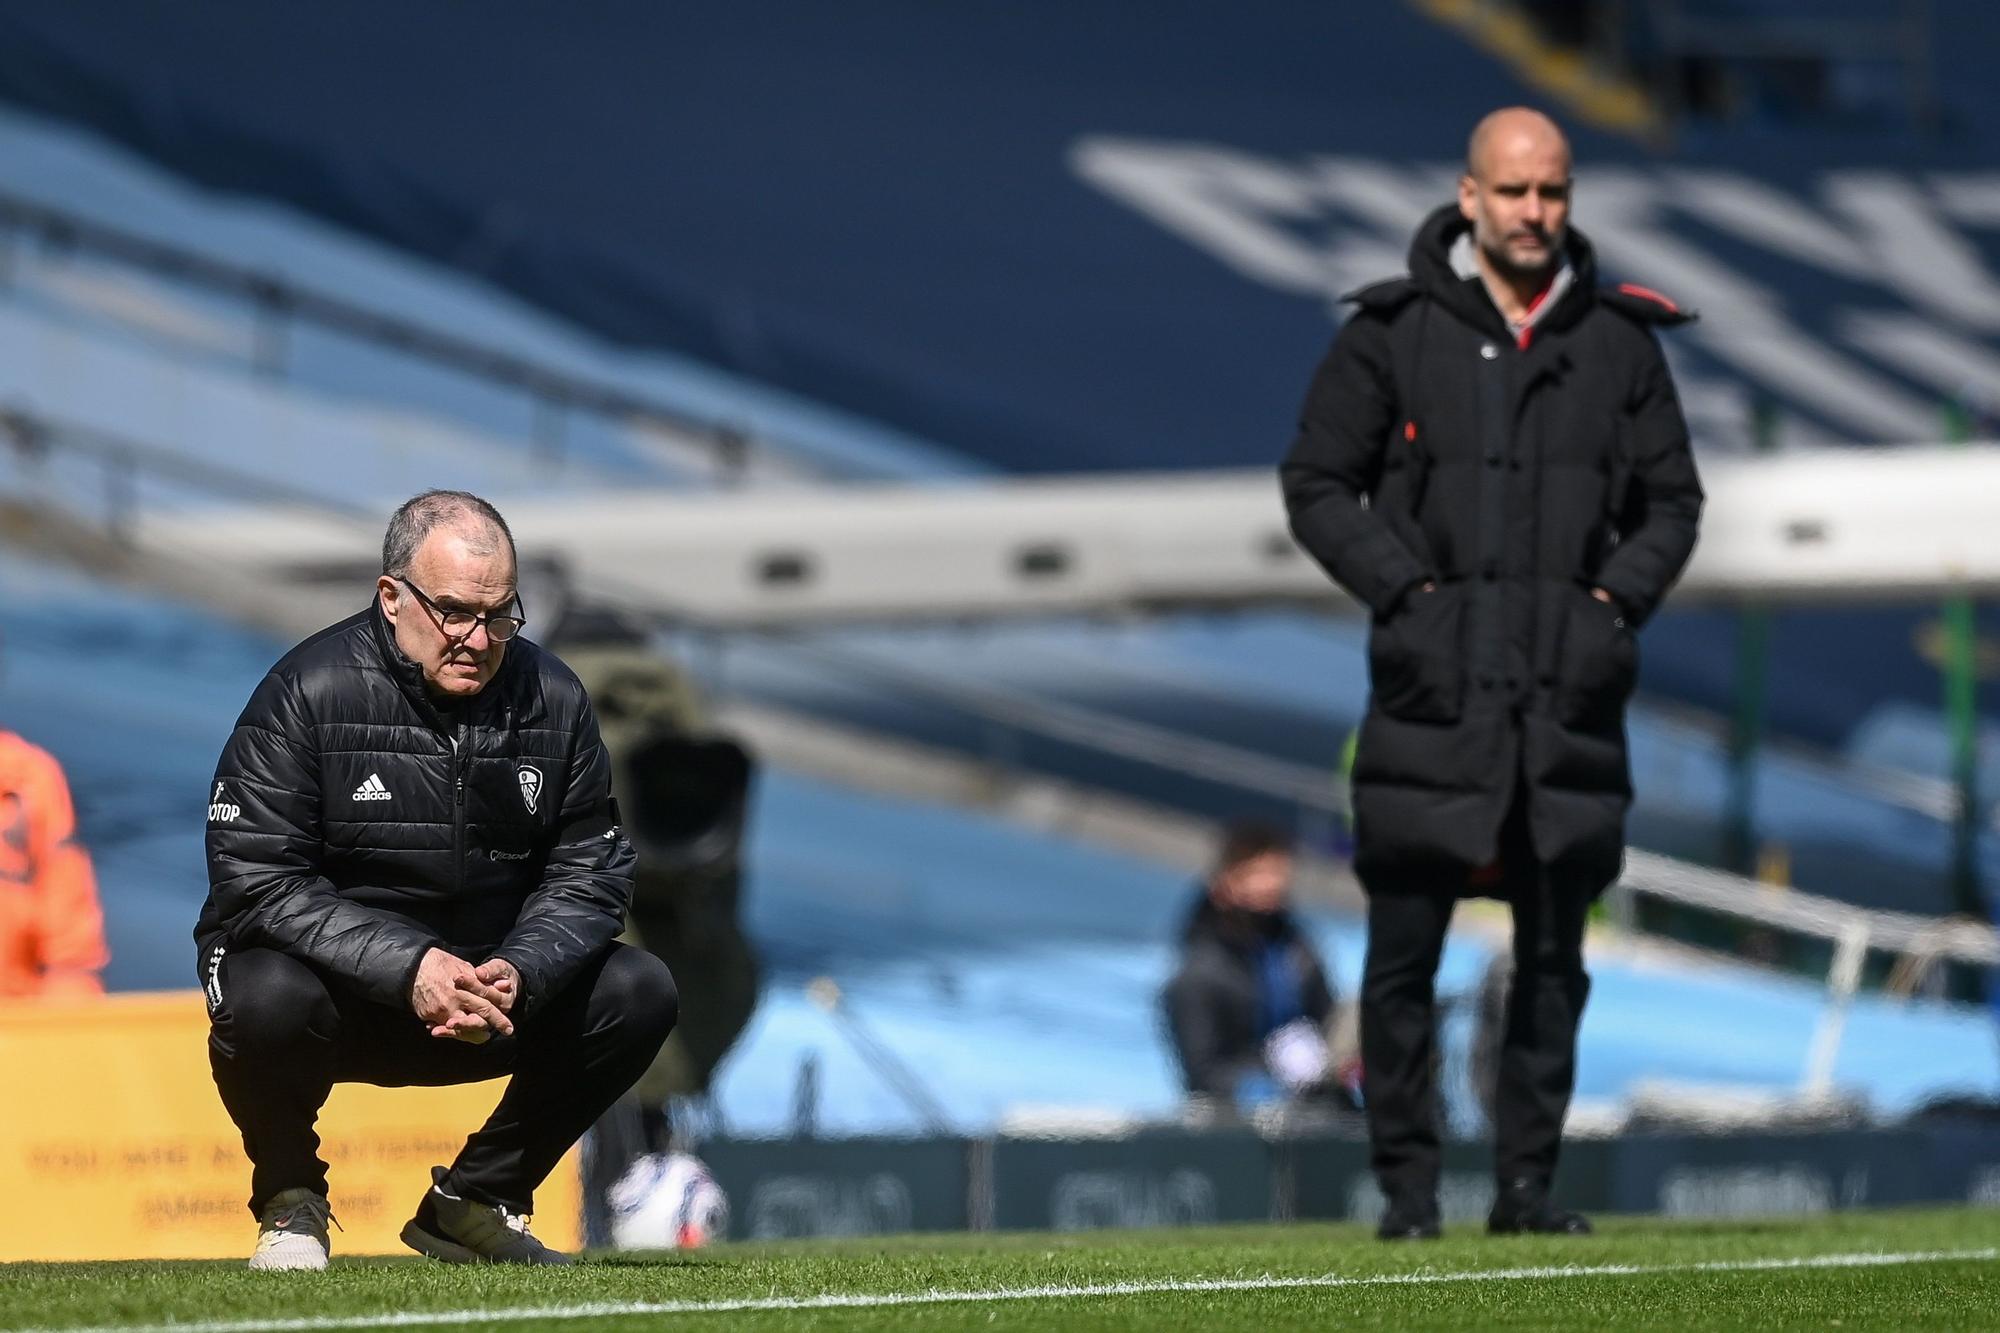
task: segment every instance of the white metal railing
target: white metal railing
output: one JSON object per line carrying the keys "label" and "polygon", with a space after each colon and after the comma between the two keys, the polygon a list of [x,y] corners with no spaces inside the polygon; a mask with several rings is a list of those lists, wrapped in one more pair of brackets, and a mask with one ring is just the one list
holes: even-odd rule
{"label": "white metal railing", "polygon": [[1807,1054],[1799,1087],[1808,1096],[1829,1092],[1846,1020],[1870,949],[1896,957],[1895,989],[1907,994],[1928,971],[1946,960],[1987,967],[2000,966],[2000,931],[1987,923],[1963,917],[1937,918],[1908,913],[1865,909],[1636,849],[1628,852],[1624,873],[1608,894],[1614,915],[1630,923],[1634,899],[1641,895],[1831,942],[1834,954],[1826,977],[1827,999]]}
{"label": "white metal railing", "polygon": [[[1807,1091],[1824,1091],[1831,1080],[1847,1012],[1870,948],[1898,958],[1896,976],[1908,987],[1944,959],[1984,966],[2000,965],[2000,934],[1984,923],[1863,909],[1634,849],[1610,897],[1614,908],[1630,921],[1632,901],[1642,895],[1831,941],[1835,953],[1827,978],[1828,1000],[1806,1062],[1801,1084]],[[1002,687],[950,679],[823,643],[790,642],[783,646],[838,671],[963,711],[988,725],[1042,737],[1291,803],[1309,817],[1329,818],[1341,809],[1345,794],[1340,776],[1219,742]],[[306,496],[181,458],[172,451],[102,435],[12,410],[0,415],[0,438],[25,454],[63,448],[98,459],[109,477],[155,474],[213,493],[285,505],[373,533],[359,515],[318,496]],[[600,576],[591,586],[638,610],[659,611],[643,591]],[[107,483],[110,494],[127,500],[109,505],[111,530],[130,526],[132,485]],[[1924,807],[1904,794],[1904,808]]]}

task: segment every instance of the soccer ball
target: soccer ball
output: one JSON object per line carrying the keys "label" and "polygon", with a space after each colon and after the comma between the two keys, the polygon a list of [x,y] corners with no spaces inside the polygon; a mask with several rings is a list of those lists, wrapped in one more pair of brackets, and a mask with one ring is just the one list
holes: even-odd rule
{"label": "soccer ball", "polygon": [[690,1153],[674,1152],[640,1156],[609,1190],[612,1243],[618,1249],[663,1249],[694,1248],[727,1236],[729,1218],[728,1199],[705,1165]]}

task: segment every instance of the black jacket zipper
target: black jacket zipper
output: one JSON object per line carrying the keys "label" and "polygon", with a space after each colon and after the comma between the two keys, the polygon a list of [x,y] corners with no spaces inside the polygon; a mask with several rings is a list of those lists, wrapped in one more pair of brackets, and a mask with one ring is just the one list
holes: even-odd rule
{"label": "black jacket zipper", "polygon": [[453,812],[455,896],[462,899],[465,891],[464,804],[466,775],[471,738],[469,724],[465,719],[458,719],[454,736],[454,808]]}

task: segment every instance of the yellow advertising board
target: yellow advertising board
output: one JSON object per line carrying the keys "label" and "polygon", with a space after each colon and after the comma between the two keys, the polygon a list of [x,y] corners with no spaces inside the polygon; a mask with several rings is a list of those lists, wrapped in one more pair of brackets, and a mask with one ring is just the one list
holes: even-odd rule
{"label": "yellow advertising board", "polygon": [[[256,1242],[255,1223],[247,1209],[251,1168],[210,1076],[206,1047],[208,1024],[199,990],[63,1000],[8,1001],[0,1008],[0,1153],[0,1261],[247,1257]],[[332,1234],[334,1254],[409,1254],[397,1236],[429,1185],[429,1167],[449,1162],[498,1101],[501,1082],[450,1087],[387,1089],[355,1084],[337,1085],[319,1121],[323,1157],[330,1165],[330,1201],[341,1228]],[[581,1238],[580,1174],[574,1149],[537,1194],[536,1234],[557,1249],[575,1249]]]}

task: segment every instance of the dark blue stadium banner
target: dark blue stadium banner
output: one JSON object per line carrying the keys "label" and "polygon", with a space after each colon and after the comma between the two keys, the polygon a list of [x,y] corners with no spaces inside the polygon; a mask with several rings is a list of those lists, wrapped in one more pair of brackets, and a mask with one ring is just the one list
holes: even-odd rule
{"label": "dark blue stadium banner", "polygon": [[[833,6],[796,0],[704,6],[606,0],[588,13],[517,0],[471,5],[70,2],[17,0],[0,9],[0,98],[87,124],[210,186],[277,199],[477,275],[624,343],[671,349],[894,425],[1012,471],[1267,464],[1283,449],[1306,376],[1338,318],[1337,293],[1401,270],[1409,232],[1426,210],[1449,200],[1466,130],[1489,108],[1542,97],[1500,60],[1410,5],[1261,0],[1238,4],[937,5],[904,0]],[[1762,122],[1680,128],[1672,142],[1638,143],[1569,115],[1580,156],[1575,215],[1615,272],[1705,312],[1675,343],[1684,400],[1706,442],[1742,444],[1755,401],[1785,408],[1788,442],[1935,437],[1945,396],[2000,398],[2000,178],[1992,167],[2000,110],[1989,76],[2000,11],[1972,0],[1936,0],[1924,73],[1939,106],[1922,128]]]}
{"label": "dark blue stadium banner", "polygon": [[1948,1172],[1935,1171],[1929,1134],[1916,1131],[1858,1130],[1806,1134],[1688,1135],[1635,1135],[1616,1141],[1611,1207],[1618,1211],[1681,1217],[1732,1217],[1820,1213],[1850,1208],[1952,1200],[1960,1197]]}
{"label": "dark blue stadium banner", "polygon": [[804,1139],[800,1140],[714,1140],[701,1145],[700,1155],[731,1203],[731,1238],[764,1240],[814,1236],[852,1236],[967,1229],[967,1144],[964,1140]]}
{"label": "dark blue stadium banner", "polygon": [[[1299,1140],[1286,1145],[1293,1174],[1293,1208],[1297,1218],[1374,1223],[1381,1217],[1384,1201],[1370,1169],[1366,1141],[1343,1138]],[[1490,1144],[1450,1141],[1444,1147],[1438,1194],[1441,1214],[1447,1224],[1483,1220],[1495,1197]],[[1562,1199],[1571,1202],[1567,1189]]]}
{"label": "dark blue stadium banner", "polygon": [[[970,1229],[1082,1231],[1290,1219],[1375,1224],[1384,1204],[1370,1172],[1366,1141],[1352,1136],[1266,1140],[1247,1129],[1209,1132],[1157,1129],[1120,1137],[1084,1139],[716,1141],[700,1150],[732,1202],[732,1237],[764,1239]],[[2000,1129],[1991,1124],[1950,1123],[1908,1129],[1728,1134],[1640,1134],[1566,1141],[1554,1192],[1562,1204],[1587,1211],[1692,1219],[1820,1214],[1847,1209],[1923,1203],[2000,1204]],[[1447,1226],[1481,1226],[1494,1198],[1492,1144],[1451,1140],[1444,1148],[1438,1200]]]}
{"label": "dark blue stadium banner", "polygon": [[2000,1207],[2000,1107],[1990,1106],[1982,1122],[1943,1123],[1931,1129],[1927,1136],[1927,1166],[1941,1200],[1958,1201],[1985,1207]]}
{"label": "dark blue stadium banner", "polygon": [[997,1139],[992,1147],[993,1225],[999,1229],[1046,1229],[1064,1231],[1199,1225],[1273,1218],[1273,1152],[1271,1146],[1248,1131],[1194,1134],[1165,1130],[1097,1140]]}

